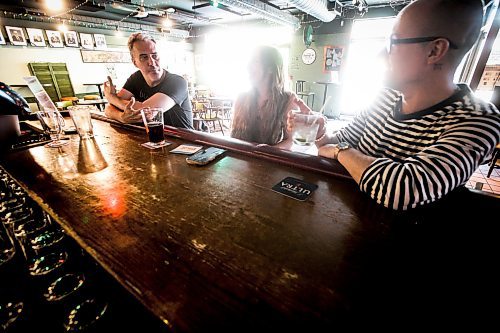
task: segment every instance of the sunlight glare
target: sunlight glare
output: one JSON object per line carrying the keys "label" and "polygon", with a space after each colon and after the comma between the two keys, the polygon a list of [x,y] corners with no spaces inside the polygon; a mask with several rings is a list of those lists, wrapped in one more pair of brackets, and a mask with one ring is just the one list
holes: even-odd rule
{"label": "sunlight glare", "polygon": [[355,114],[360,112],[364,108],[370,104],[383,86],[384,75],[386,67],[383,55],[386,39],[390,34],[395,18],[391,17],[392,18],[356,20],[353,25],[349,50],[345,70],[343,74],[343,84],[344,88],[340,107],[342,114]]}
{"label": "sunlight glare", "polygon": [[[211,64],[205,67],[207,84],[221,94],[234,97],[239,93],[246,90],[250,87],[247,68],[251,56],[256,47],[263,45],[272,45],[279,48],[279,46],[289,44],[293,34],[293,30],[285,27],[262,28],[248,27],[235,29],[214,31],[206,36],[205,49],[205,64]],[[287,68],[288,53],[283,55],[284,50],[280,49],[285,62],[283,67]]]}

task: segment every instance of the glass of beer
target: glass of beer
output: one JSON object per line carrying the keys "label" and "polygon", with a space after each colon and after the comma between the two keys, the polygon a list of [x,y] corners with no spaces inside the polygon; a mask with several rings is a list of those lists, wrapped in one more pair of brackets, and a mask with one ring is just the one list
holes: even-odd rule
{"label": "glass of beer", "polygon": [[141,112],[148,134],[149,138],[149,142],[158,145],[165,143],[163,114],[165,110],[162,108],[143,108]]}

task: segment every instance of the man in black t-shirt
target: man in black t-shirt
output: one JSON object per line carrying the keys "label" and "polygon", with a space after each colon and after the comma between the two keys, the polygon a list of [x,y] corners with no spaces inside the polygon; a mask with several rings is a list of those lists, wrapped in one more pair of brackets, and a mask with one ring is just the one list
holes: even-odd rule
{"label": "man in black t-shirt", "polygon": [[139,70],[130,76],[121,90],[117,92],[109,76],[104,85],[104,94],[109,103],[105,110],[106,116],[124,123],[142,122],[139,110],[146,107],[160,107],[165,109],[164,119],[165,125],[193,129],[191,103],[189,98],[187,82],[180,76],[168,72],[161,67],[159,56],[156,51],[156,42],[151,36],[140,33],[134,33],[129,38],[128,45],[133,63]]}

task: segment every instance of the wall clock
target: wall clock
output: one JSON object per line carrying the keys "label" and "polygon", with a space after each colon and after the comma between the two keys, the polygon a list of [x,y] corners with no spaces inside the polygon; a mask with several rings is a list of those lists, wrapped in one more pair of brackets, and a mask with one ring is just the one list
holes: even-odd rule
{"label": "wall clock", "polygon": [[312,64],[315,60],[316,58],[316,54],[315,50],[311,48],[308,48],[304,50],[302,54],[302,60],[304,64],[308,65]]}

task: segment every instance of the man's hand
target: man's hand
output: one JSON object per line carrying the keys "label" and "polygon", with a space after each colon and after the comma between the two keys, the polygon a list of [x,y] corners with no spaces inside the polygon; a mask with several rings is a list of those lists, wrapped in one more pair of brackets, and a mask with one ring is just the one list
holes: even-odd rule
{"label": "man's hand", "polygon": [[114,85],[110,76],[108,76],[106,82],[104,82],[104,94],[107,100],[110,101],[115,95],[116,97],[116,86]]}
{"label": "man's hand", "polygon": [[336,144],[327,144],[318,148],[318,155],[321,156],[332,159],[335,159],[338,149],[338,145]]}
{"label": "man's hand", "polygon": [[127,103],[125,108],[120,118],[121,118],[121,122],[126,123],[135,123],[143,121],[141,115],[140,110],[138,110],[134,109],[133,106],[135,102],[135,98],[133,96],[130,101]]}

